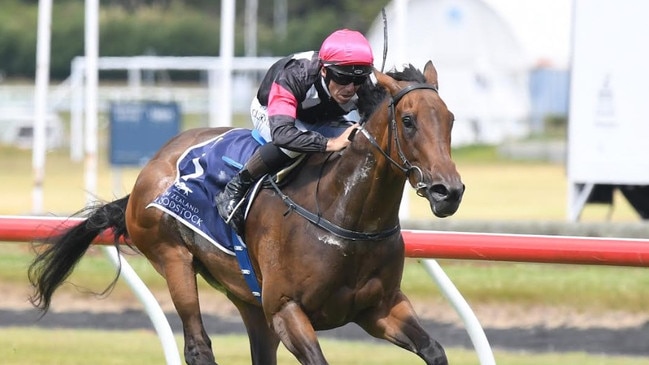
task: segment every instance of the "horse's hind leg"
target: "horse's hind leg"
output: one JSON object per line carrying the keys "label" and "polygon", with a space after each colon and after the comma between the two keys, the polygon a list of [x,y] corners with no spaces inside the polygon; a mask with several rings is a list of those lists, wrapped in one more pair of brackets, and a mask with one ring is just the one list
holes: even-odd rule
{"label": "horse's hind leg", "polygon": [[212,365],[216,364],[211,346],[211,342],[203,326],[198,295],[196,273],[193,266],[193,257],[183,242],[178,233],[169,228],[176,226],[163,219],[161,225],[162,229],[147,229],[140,226],[132,226],[130,231],[133,242],[137,242],[137,246],[140,250],[149,260],[156,269],[166,280],[170,295],[183,326],[184,338],[184,355],[186,363],[190,365]]}
{"label": "horse's hind leg", "polygon": [[440,344],[429,336],[426,331],[422,328],[412,307],[406,296],[399,292],[395,297],[392,306],[387,305],[375,309],[366,313],[360,318],[356,322],[371,335],[375,337],[385,339],[399,346],[416,354],[424,360],[427,365],[447,365],[448,361],[444,350]]}
{"label": "horse's hind leg", "polygon": [[176,252],[170,252],[166,254],[164,268],[165,276],[171,297],[177,312],[182,322],[184,337],[184,354],[186,363],[192,365],[212,365],[216,364],[211,345],[211,341],[206,332],[203,325],[198,295],[196,275],[192,267],[191,256],[187,258],[188,253]]}
{"label": "horse's hind leg", "polygon": [[268,325],[265,316],[261,307],[245,302],[231,294],[228,294],[228,298],[233,302],[238,309],[247,330],[249,339],[252,362],[253,365],[277,365],[277,349],[280,341],[278,336],[274,333]]}

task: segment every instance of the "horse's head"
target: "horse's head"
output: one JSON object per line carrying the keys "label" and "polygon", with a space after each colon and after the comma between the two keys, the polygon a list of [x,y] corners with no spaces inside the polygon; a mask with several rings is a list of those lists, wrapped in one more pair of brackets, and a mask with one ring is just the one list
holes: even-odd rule
{"label": "horse's head", "polygon": [[386,89],[392,97],[388,107],[388,130],[385,151],[395,165],[403,170],[412,186],[416,189],[418,194],[428,199],[436,217],[446,217],[456,213],[462,198],[465,187],[451,157],[451,134],[454,118],[437,91],[438,87],[437,72],[430,60],[425,66],[423,74],[412,66],[407,67],[401,72],[390,72],[386,74],[374,71],[379,85]]}

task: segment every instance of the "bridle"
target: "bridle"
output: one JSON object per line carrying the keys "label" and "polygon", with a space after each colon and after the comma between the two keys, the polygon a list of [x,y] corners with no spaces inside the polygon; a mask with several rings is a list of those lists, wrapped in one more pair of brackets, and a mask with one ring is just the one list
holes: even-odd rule
{"label": "bridle", "polygon": [[420,177],[419,181],[413,187],[419,196],[424,196],[421,190],[428,186],[423,182],[423,172],[420,167],[412,164],[407,158],[403,152],[398,136],[396,118],[396,105],[406,94],[414,90],[423,89],[433,90],[435,93],[439,90],[433,85],[418,83],[406,86],[394,95],[388,105],[389,119],[388,139],[391,140],[393,139],[397,149],[397,153],[402,163],[397,162],[390,156],[391,152],[391,142],[387,147],[387,151],[382,148],[375,139],[362,125],[359,129],[368,140],[372,146],[378,149],[385,158],[408,178],[409,178],[412,171],[416,171]]}

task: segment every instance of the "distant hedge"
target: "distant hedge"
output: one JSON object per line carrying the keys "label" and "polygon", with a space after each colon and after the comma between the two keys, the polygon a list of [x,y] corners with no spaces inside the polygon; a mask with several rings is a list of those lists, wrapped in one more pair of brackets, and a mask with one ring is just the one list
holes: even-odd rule
{"label": "distant hedge", "polygon": [[[119,7],[102,5],[100,9],[100,56],[130,56],[150,54],[165,56],[217,56],[219,52],[220,2],[214,1],[214,8],[200,10],[178,2],[171,2],[171,6],[166,8],[153,6],[143,7],[131,12]],[[263,56],[281,55],[317,48],[324,37],[336,28],[348,27],[364,31],[373,19],[369,14],[377,14],[385,0],[365,0],[364,6],[354,5],[354,0],[346,3],[347,10],[327,4],[308,7],[309,11],[298,15],[289,15],[285,39],[277,39],[271,23],[263,19],[268,17],[270,2],[263,2],[264,10],[260,5],[257,54]],[[35,73],[37,20],[38,12],[37,1],[13,0],[3,0],[0,16],[0,76],[15,78],[33,78]],[[50,78],[61,80],[69,76],[71,59],[84,54],[84,1],[54,1],[52,21],[51,58]],[[237,12],[235,48],[235,55],[244,55],[242,2],[237,2]]]}
{"label": "distant hedge", "polygon": [[[135,14],[128,14],[117,8],[111,8],[100,11],[100,56],[128,56],[150,54],[173,56],[193,55],[208,56],[218,55],[219,45],[219,22],[207,14],[191,11],[161,11],[153,9],[140,10]],[[37,19],[37,6],[21,6],[15,8],[10,12],[0,12],[0,72],[9,77],[33,77],[35,70]],[[64,3],[60,6],[54,6],[52,18],[51,51],[51,79],[65,79],[70,73],[70,63],[73,58],[84,54],[84,8],[74,3]]]}

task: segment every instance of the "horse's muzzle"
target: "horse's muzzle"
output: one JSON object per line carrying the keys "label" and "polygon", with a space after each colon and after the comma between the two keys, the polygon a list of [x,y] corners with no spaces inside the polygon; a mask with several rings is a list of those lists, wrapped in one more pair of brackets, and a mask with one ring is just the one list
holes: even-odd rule
{"label": "horse's muzzle", "polygon": [[443,218],[453,215],[459,207],[465,190],[465,185],[459,181],[452,183],[438,183],[423,187],[417,190],[418,195],[425,197],[429,201],[432,211],[436,217]]}

